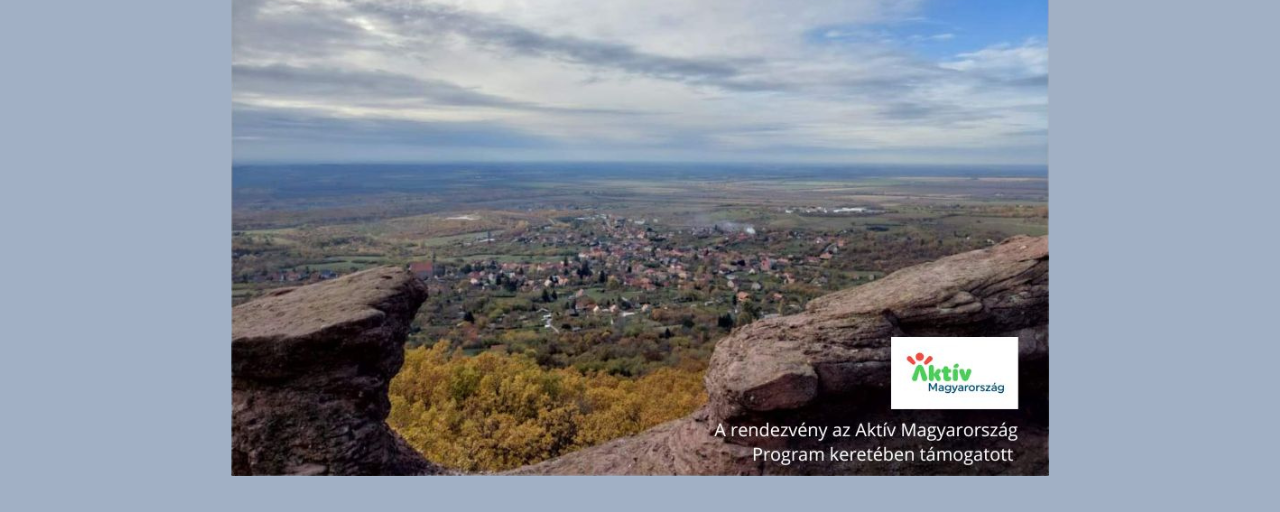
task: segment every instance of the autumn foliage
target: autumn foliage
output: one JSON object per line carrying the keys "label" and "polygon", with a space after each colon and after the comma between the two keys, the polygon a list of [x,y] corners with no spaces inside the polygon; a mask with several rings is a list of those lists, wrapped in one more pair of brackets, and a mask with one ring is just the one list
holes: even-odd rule
{"label": "autumn foliage", "polygon": [[691,412],[706,402],[702,367],[661,368],[635,379],[599,373],[584,374],[574,368],[544,369],[529,357],[488,352],[472,357],[450,351],[446,342],[407,350],[403,368],[390,385],[392,409],[388,423],[428,459],[451,468],[466,471],[499,471],[533,463],[641,431]]}

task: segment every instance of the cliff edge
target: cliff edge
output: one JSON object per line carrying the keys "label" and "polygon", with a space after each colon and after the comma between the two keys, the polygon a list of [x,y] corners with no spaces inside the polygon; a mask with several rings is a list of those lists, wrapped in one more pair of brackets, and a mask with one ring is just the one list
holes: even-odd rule
{"label": "cliff edge", "polygon": [[[508,472],[522,474],[1048,474],[1048,238],[1018,236],[994,246],[903,269],[878,281],[811,300],[803,313],[758,321],[736,330],[716,344],[706,377],[709,403],[691,415],[625,438]],[[410,449],[384,422],[388,412],[387,384],[403,362],[402,344],[408,325],[425,296],[423,286],[402,270],[383,267],[249,302],[233,309],[233,474],[435,474],[443,471]],[[1014,411],[892,411],[888,404],[889,342],[892,336],[1015,336],[1019,338],[1020,408]],[[832,440],[716,437],[718,425],[797,425],[802,424],[847,427],[860,423],[906,422],[945,425],[1011,425],[1019,427],[1019,439],[960,439],[940,443],[908,438],[848,438]],[[753,460],[751,448],[824,449],[864,449],[878,446],[901,448],[936,446],[941,449],[1009,448],[1015,452],[1015,462],[996,464],[879,463],[871,464],[823,462],[780,465]]]}
{"label": "cliff edge", "polygon": [[270,474],[391,475],[441,473],[441,469],[425,460],[384,423],[390,411],[388,384],[403,364],[403,343],[414,315],[426,297],[426,288],[405,270],[380,267],[309,286],[278,290],[268,296],[232,308],[232,472],[236,475]]}

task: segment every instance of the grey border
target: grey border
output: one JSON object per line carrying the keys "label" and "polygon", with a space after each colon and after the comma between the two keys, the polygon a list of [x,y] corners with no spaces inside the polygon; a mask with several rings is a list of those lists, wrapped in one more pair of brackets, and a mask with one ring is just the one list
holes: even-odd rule
{"label": "grey border", "polygon": [[[21,509],[88,509],[126,503],[142,509],[462,510],[501,506],[514,510],[577,508],[598,510],[903,508],[935,502],[950,509],[1117,508],[1122,506],[1235,509],[1259,502],[1263,476],[1274,473],[1269,372],[1276,299],[1272,158],[1276,101],[1274,3],[1263,2],[1056,1],[1052,7],[1053,61],[1051,158],[1053,271],[1053,464],[1048,478],[537,478],[232,479],[229,475],[227,247],[230,200],[229,5],[221,2],[6,2],[0,39],[6,70],[0,89],[5,162],[0,177],[4,346],[5,500]],[[1139,363],[1176,372],[1138,371]]]}

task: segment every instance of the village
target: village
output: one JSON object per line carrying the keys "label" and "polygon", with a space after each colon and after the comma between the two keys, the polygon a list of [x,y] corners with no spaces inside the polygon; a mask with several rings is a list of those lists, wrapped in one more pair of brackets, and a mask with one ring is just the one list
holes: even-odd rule
{"label": "village", "polygon": [[[303,194],[296,204],[246,203],[232,229],[232,304],[243,303],[284,288],[325,281],[377,266],[402,266],[424,282],[430,294],[414,319],[407,346],[445,346],[463,354],[499,353],[526,357],[547,368],[566,368],[625,376],[645,375],[664,367],[699,367],[707,362],[715,342],[733,329],[762,319],[799,313],[817,296],[874,282],[901,268],[989,245],[1014,233],[1043,234],[1047,221],[1042,181],[949,179],[876,181],[872,186],[832,188],[826,183],[762,181],[733,185],[718,180],[671,178],[679,187],[645,189],[618,170],[585,183],[566,179],[575,169],[522,176],[524,181],[463,174],[422,174],[438,191],[405,194],[402,174],[386,175],[393,169],[360,170],[359,178],[368,186],[394,182],[396,191],[345,195],[337,199]],[[549,197],[541,187],[553,184],[561,193]]]}
{"label": "village", "polygon": [[[430,297],[422,309],[411,341],[429,345],[443,339],[468,351],[492,350],[526,352],[554,365],[582,363],[582,353],[601,352],[638,357],[625,347],[630,343],[681,344],[696,351],[734,327],[763,318],[800,312],[809,298],[875,279],[884,272],[858,269],[850,258],[840,257],[848,246],[864,237],[863,233],[817,233],[806,231],[766,231],[731,223],[691,229],[668,228],[653,222],[602,213],[512,233],[486,237],[439,249],[431,259],[408,262],[407,268],[429,285]],[[671,346],[654,346],[647,358],[666,363]],[[506,256],[474,257],[465,254],[477,251]],[[596,342],[574,343],[583,338]]]}
{"label": "village", "polygon": [[[839,229],[810,221],[791,229],[726,219],[693,225],[661,221],[656,214],[626,215],[605,208],[572,210],[486,229],[430,238],[389,238],[353,234],[305,235],[316,231],[237,233],[232,260],[245,268],[233,284],[233,300],[243,301],[276,288],[318,282],[379,265],[401,265],[427,285],[429,296],[417,315],[408,345],[432,346],[442,341],[468,354],[492,351],[528,355],[547,367],[568,367],[626,375],[641,374],[661,366],[704,363],[714,342],[734,328],[765,318],[801,312],[809,300],[829,292],[869,283],[898,268],[983,245],[989,242],[930,225],[896,226],[889,233],[881,222],[846,223]],[[792,215],[876,215],[861,209],[794,207]],[[500,214],[492,211],[447,215],[447,220],[479,224]]]}

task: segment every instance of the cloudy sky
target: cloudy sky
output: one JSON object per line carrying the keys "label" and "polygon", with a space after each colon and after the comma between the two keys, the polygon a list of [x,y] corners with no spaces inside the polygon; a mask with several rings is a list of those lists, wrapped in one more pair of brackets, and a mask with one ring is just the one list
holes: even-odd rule
{"label": "cloudy sky", "polygon": [[233,10],[233,142],[235,162],[618,161],[725,161],[1009,164],[1046,164],[1048,143],[1048,42],[1046,1],[898,0],[777,1],[767,0],[441,0],[433,1],[235,0]]}

